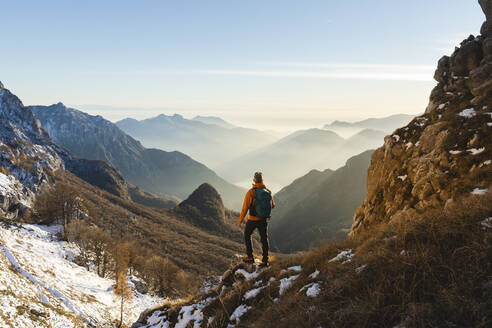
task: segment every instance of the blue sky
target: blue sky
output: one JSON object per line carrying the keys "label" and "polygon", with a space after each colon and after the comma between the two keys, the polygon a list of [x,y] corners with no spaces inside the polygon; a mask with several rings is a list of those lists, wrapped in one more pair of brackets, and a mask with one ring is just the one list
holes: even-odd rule
{"label": "blue sky", "polygon": [[451,53],[455,45],[470,34],[478,34],[484,17],[476,0],[412,0],[295,1],[287,0],[255,1],[66,1],[10,1],[2,3],[0,22],[2,37],[0,56],[0,80],[27,104],[50,104],[60,101],[115,120],[130,116],[142,119],[163,112],[167,114],[178,112],[187,117],[195,115],[219,115],[236,123],[248,126],[259,125],[263,128],[284,129],[321,125],[334,119],[352,120],[373,116],[383,116],[395,113],[420,113],[425,109],[429,92],[435,84],[431,79],[437,61],[442,55]]}

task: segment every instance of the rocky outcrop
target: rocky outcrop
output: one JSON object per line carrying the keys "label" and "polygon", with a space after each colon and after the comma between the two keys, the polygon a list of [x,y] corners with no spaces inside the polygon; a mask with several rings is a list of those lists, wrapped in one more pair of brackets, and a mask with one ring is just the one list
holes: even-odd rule
{"label": "rocky outcrop", "polygon": [[213,188],[209,183],[204,183],[197,188],[187,199],[182,202],[175,208],[175,212],[180,215],[194,225],[203,229],[213,231],[221,231],[225,225],[226,215],[226,210],[222,201],[221,197],[215,188]]}
{"label": "rocky outcrop", "polygon": [[[431,92],[429,104],[424,115],[416,118],[408,125],[397,130],[391,135],[386,137],[384,145],[373,154],[368,174],[367,189],[367,198],[356,212],[351,232],[353,235],[374,224],[391,220],[397,216],[421,212],[433,208],[443,208],[461,195],[473,193],[478,195],[491,192],[492,174],[492,34],[483,34],[477,37],[471,36],[464,40],[451,56],[445,56],[440,59],[434,76],[438,84]],[[492,1],[480,1],[489,22]]]}

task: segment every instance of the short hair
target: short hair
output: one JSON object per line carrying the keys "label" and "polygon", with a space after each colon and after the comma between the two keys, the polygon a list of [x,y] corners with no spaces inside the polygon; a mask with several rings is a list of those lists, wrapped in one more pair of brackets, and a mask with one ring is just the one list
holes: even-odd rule
{"label": "short hair", "polygon": [[254,177],[254,181],[257,183],[261,183],[263,180],[262,172],[255,172]]}

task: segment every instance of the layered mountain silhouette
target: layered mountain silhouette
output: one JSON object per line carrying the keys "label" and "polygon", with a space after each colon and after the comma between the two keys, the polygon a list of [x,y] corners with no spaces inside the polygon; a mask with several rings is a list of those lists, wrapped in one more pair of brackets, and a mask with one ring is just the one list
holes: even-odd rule
{"label": "layered mountain silhouette", "polygon": [[313,170],[280,191],[274,196],[277,206],[274,211],[270,224],[270,237],[272,245],[281,252],[292,252],[304,250],[317,246],[324,241],[331,241],[345,238],[349,229],[353,222],[353,216],[357,208],[367,195],[365,191],[367,175],[372,149],[349,159],[344,166],[334,171],[330,170],[321,171]]}
{"label": "layered mountain silhouette", "polygon": [[401,114],[397,114],[386,117],[380,118],[371,118],[360,121],[354,122],[339,121],[335,121],[329,124],[324,125],[324,129],[330,130],[338,133],[343,136],[348,137],[365,129],[377,130],[382,132],[388,134],[394,131],[395,129],[407,124],[409,122],[415,117],[415,115]]}
{"label": "layered mountain silhouette", "polygon": [[226,121],[219,117],[211,116],[195,116],[195,117],[191,119],[194,121],[198,121],[207,124],[216,125],[224,128],[229,129],[237,128],[238,127]]}
{"label": "layered mountain silhouette", "polygon": [[229,183],[218,176],[204,165],[178,151],[168,152],[157,149],[150,149],[143,147],[141,143],[123,132],[114,124],[100,116],[93,116],[75,109],[68,108],[61,103],[49,106],[34,106],[30,107],[55,142],[65,147],[78,156],[85,158],[103,160],[115,166],[129,182],[149,192],[170,198],[174,196],[183,199],[202,183],[207,182],[217,188],[222,195],[227,206],[231,208],[239,208],[243,193],[242,189]]}
{"label": "layered mountain silhouette", "polygon": [[139,140],[147,147],[169,150],[178,150],[187,154],[210,167],[214,168],[220,164],[271,143],[277,139],[271,135],[257,130],[233,126],[219,118],[213,117],[196,117],[191,120],[176,114],[172,116],[162,114],[156,117],[139,121],[129,118],[122,120],[116,123],[124,132]]}
{"label": "layered mountain silhouette", "polygon": [[245,185],[250,180],[249,172],[262,171],[268,185],[274,189],[290,184],[295,179],[304,175],[312,169],[324,170],[328,169],[336,169],[344,165],[348,158],[369,149],[377,148],[383,143],[385,134],[378,131],[366,129],[348,139],[344,139],[334,132],[321,129],[310,129],[295,132],[270,145],[229,162],[217,168],[217,172],[228,180]]}

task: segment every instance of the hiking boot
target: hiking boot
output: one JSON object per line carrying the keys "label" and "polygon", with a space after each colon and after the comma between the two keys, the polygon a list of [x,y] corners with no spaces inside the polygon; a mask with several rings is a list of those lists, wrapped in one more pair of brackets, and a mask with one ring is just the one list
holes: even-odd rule
{"label": "hiking boot", "polygon": [[257,266],[260,268],[264,268],[268,267],[269,263],[268,265],[268,262],[261,261],[259,265]]}
{"label": "hiking boot", "polygon": [[242,260],[245,263],[254,263],[254,259],[253,257],[245,256],[247,257],[243,257]]}

